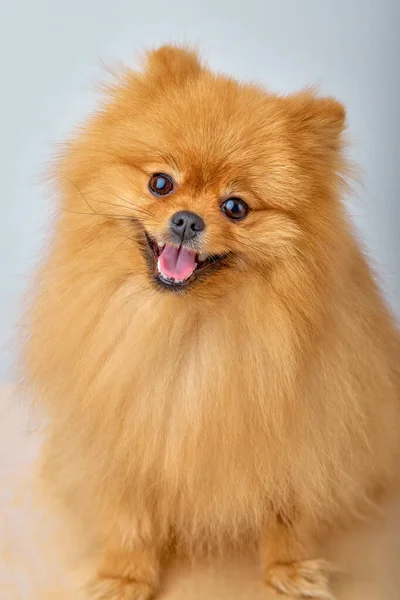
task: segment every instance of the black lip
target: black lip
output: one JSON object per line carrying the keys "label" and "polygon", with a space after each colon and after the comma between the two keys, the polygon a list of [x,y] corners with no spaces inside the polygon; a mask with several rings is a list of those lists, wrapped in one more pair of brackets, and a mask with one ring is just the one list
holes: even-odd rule
{"label": "black lip", "polygon": [[154,281],[159,288],[175,292],[181,292],[186,290],[192,286],[195,282],[206,277],[210,274],[225,266],[230,253],[209,255],[204,262],[198,265],[191,276],[186,280],[182,282],[176,282],[165,279],[157,270],[157,261],[160,254],[156,241],[144,230],[146,243],[146,257],[150,272]]}

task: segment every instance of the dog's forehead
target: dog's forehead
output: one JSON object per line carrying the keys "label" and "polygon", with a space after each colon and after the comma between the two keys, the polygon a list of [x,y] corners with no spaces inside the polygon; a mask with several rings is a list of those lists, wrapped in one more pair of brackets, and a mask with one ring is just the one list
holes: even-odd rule
{"label": "dog's forehead", "polygon": [[217,94],[207,94],[203,90],[186,95],[182,92],[171,98],[167,109],[163,115],[163,125],[171,143],[171,138],[186,151],[190,147],[203,154],[214,152],[220,155],[224,153],[232,154],[235,148],[240,149],[244,145],[248,147],[254,146],[265,133],[267,111],[261,106],[254,107],[239,95],[232,97],[221,97]]}
{"label": "dog's forehead", "polygon": [[222,185],[233,180],[259,178],[267,164],[271,164],[286,148],[284,129],[285,125],[278,126],[266,111],[252,111],[250,106],[228,107],[225,113],[218,104],[210,102],[194,107],[193,103],[183,103],[172,111],[173,116],[165,118],[159,130],[160,136],[159,144],[174,157],[179,171],[184,172],[196,185],[203,186],[209,183],[218,183]]}
{"label": "dog's forehead", "polygon": [[144,163],[149,163],[162,170],[164,163],[157,158],[168,157],[165,167],[172,163],[178,173],[195,187],[203,188],[209,185],[222,187],[240,179],[260,181],[264,176],[266,166],[286,149],[287,125],[282,107],[277,99],[256,88],[242,86],[222,79],[209,81],[188,87],[174,89],[153,99],[144,107],[137,106],[132,118],[123,121],[118,130],[118,140],[128,156],[144,155]]}
{"label": "dog's forehead", "polygon": [[284,125],[286,121],[285,109],[286,105],[284,99],[252,85],[244,85],[221,77],[199,83],[188,90],[184,88],[176,90],[170,97],[171,108],[178,118],[177,125],[190,123],[203,131],[204,135],[212,139],[218,136],[223,136],[239,142],[244,136],[249,144],[254,142],[270,130],[270,134]]}

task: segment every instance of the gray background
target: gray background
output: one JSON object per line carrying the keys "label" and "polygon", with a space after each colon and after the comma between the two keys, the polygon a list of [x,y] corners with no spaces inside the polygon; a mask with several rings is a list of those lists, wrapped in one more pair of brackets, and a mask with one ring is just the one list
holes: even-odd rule
{"label": "gray background", "polygon": [[41,179],[55,143],[63,138],[75,123],[83,118],[95,103],[94,85],[102,73],[102,63],[112,64],[119,59],[132,64],[141,49],[168,41],[188,41],[196,44],[215,69],[228,72],[246,80],[259,79],[274,90],[289,92],[311,83],[320,85],[323,92],[335,95],[347,105],[352,155],[361,169],[362,183],[348,203],[375,264],[387,296],[396,312],[400,315],[400,215],[399,112],[400,90],[400,0],[202,0],[197,2],[182,0],[2,0],[0,10],[0,57],[1,62],[0,127],[1,200],[0,233],[0,380],[11,379],[13,352],[9,342],[18,312],[21,294],[44,239],[50,206]]}

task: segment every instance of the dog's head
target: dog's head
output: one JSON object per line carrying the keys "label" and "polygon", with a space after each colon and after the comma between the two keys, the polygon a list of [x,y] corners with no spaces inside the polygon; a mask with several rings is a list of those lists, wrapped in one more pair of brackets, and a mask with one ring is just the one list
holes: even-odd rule
{"label": "dog's head", "polygon": [[58,172],[65,199],[63,205],[68,223],[66,231],[72,231],[77,251],[87,253],[99,262],[96,245],[107,243],[109,257],[102,256],[102,268],[125,269],[127,276],[140,280],[143,286],[153,285],[161,292],[187,292],[204,287],[217,289],[239,284],[255,274],[265,277],[272,265],[312,251],[312,229],[329,230],[342,169],[341,138],[345,117],[343,107],[333,99],[319,98],[309,90],[292,96],[279,97],[253,85],[245,85],[223,76],[214,74],[200,64],[196,53],[173,47],[163,47],[148,55],[142,72],[126,71],[109,90],[105,105],[67,148]]}

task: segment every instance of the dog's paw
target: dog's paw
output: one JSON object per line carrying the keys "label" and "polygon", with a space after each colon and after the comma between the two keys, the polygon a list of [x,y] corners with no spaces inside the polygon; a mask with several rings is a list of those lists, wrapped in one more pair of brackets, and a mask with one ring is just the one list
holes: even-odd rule
{"label": "dog's paw", "polygon": [[329,588],[329,576],[333,569],[331,565],[325,561],[321,560],[307,560],[284,564],[275,563],[271,566],[267,573],[266,583],[280,594],[284,594],[294,599],[303,599],[336,600]]}
{"label": "dog's paw", "polygon": [[86,592],[86,597],[89,600],[149,600],[155,597],[156,591],[152,586],[146,583],[114,578],[98,578],[87,587]]}

